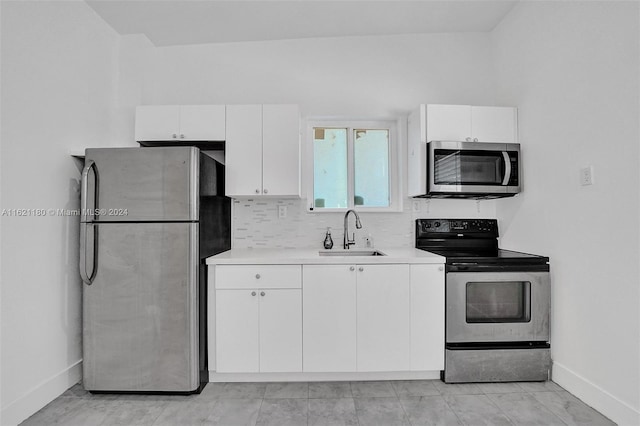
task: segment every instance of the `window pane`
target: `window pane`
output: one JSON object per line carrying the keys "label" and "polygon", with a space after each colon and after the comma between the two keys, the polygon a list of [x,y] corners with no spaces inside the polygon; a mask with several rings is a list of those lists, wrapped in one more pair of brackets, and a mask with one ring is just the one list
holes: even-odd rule
{"label": "window pane", "polygon": [[346,208],[348,204],[348,192],[347,187],[348,183],[347,152],[347,129],[314,128],[314,204],[316,208]]}
{"label": "window pane", "polygon": [[355,206],[374,207],[389,207],[389,130],[357,129],[354,132],[354,171],[355,185],[354,202]]}

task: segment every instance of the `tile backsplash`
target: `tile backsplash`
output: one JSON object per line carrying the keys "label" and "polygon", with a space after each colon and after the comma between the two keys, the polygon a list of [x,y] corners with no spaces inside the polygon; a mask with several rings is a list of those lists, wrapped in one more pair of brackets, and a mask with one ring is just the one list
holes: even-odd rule
{"label": "tile backsplash", "polygon": [[[334,249],[341,248],[343,239],[343,223],[344,213],[321,213],[307,212],[305,199],[282,200],[278,199],[233,199],[232,248],[322,248],[327,227],[331,227]],[[356,248],[364,248],[366,236],[371,235],[375,247],[412,247],[414,243],[414,224],[416,218],[441,217],[480,217],[491,218],[495,217],[495,202],[491,200],[478,202],[471,200],[431,200],[406,198],[403,212],[383,213],[375,213],[359,212],[363,228],[356,230],[354,218],[349,216],[350,232],[356,232]],[[288,214],[283,218],[278,217],[278,206],[285,206]]]}

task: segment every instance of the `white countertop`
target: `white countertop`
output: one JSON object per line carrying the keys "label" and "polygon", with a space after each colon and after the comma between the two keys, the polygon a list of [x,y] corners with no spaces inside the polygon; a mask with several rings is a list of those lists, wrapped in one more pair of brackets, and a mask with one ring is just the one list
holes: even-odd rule
{"label": "white countertop", "polygon": [[[401,263],[424,264],[441,264],[445,262],[445,257],[414,248],[383,248],[370,249],[356,248],[349,250],[336,249],[330,250],[323,250],[310,248],[296,249],[232,249],[206,259],[206,264],[386,264]],[[344,253],[364,250],[374,250],[384,253],[386,256],[343,256],[339,255],[329,256],[318,255],[321,250],[333,253]]]}

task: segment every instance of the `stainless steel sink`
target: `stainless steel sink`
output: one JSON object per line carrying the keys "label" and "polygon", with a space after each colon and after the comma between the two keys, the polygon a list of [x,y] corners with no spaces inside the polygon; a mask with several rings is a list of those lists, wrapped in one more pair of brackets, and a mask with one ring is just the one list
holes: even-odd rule
{"label": "stainless steel sink", "polygon": [[338,251],[320,251],[318,252],[320,256],[334,256],[338,257],[343,256],[347,256],[351,257],[358,256],[386,256],[386,254],[382,252],[375,250],[342,250]]}

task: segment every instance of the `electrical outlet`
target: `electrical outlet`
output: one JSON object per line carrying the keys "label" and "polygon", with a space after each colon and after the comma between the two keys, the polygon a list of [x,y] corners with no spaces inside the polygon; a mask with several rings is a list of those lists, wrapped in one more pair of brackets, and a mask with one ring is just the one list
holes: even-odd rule
{"label": "electrical outlet", "polygon": [[281,205],[279,206],[278,207],[278,218],[286,218],[287,216],[287,206]]}
{"label": "electrical outlet", "polygon": [[413,211],[415,212],[419,212],[421,209],[420,202],[417,200],[413,200]]}
{"label": "electrical outlet", "polygon": [[594,170],[593,165],[590,165],[580,169],[580,185],[585,186],[594,184]]}

